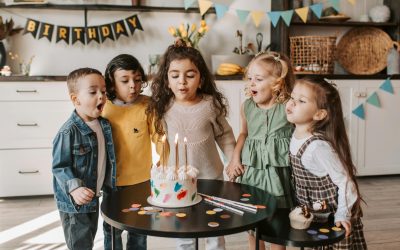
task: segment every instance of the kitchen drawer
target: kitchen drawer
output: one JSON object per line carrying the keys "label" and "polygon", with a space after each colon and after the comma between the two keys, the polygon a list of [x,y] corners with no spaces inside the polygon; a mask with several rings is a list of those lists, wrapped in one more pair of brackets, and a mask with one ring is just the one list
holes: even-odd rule
{"label": "kitchen drawer", "polygon": [[52,172],[51,168],[52,162],[52,153],[51,149],[31,149],[29,150],[0,150],[0,197],[13,196],[42,195],[53,194],[52,183]]}
{"label": "kitchen drawer", "polygon": [[0,113],[2,117],[0,135],[0,149],[30,148],[45,147],[51,147],[53,139],[59,129],[70,116],[74,108],[70,101],[61,101],[57,102],[0,102]]}
{"label": "kitchen drawer", "polygon": [[69,100],[69,96],[66,82],[45,82],[37,83],[11,82],[0,82],[0,102],[7,101],[40,101],[63,100]]}

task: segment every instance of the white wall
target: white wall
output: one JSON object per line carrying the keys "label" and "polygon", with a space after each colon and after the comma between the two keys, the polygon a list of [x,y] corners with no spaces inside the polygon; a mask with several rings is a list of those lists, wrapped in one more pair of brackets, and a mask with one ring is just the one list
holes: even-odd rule
{"label": "white wall", "polygon": [[[109,60],[121,53],[130,53],[137,57],[145,68],[147,68],[149,54],[158,54],[163,53],[167,46],[172,43],[174,39],[167,31],[169,26],[178,26],[181,22],[200,23],[200,13],[186,13],[146,12],[137,14],[145,31],[136,30],[134,35],[129,37],[122,37],[117,41],[108,40],[103,44],[99,45],[93,42],[88,45],[83,45],[78,42],[73,45],[67,45],[63,42],[55,43],[55,37],[51,43],[45,38],[38,40],[33,38],[30,34],[22,35],[22,32],[8,39],[8,50],[18,54],[26,60],[31,56],[35,55],[31,68],[31,75],[65,75],[75,68],[88,66],[104,71]],[[264,33],[264,46],[270,42],[270,21],[265,17],[257,29],[249,16],[245,25],[241,24],[233,9],[258,10],[270,11],[270,0],[239,0],[233,1],[221,0],[214,2],[227,3],[232,2],[230,10],[221,21],[217,19],[215,14],[206,15],[206,20],[211,29],[200,42],[200,49],[210,66],[211,54],[231,54],[234,47],[239,46],[235,35],[237,29],[243,30],[244,44],[251,42],[255,43],[256,32]],[[12,17],[18,25],[24,27],[27,18],[31,18],[42,22],[46,22],[57,25],[74,26],[84,26],[83,10],[27,9],[0,9],[0,15],[4,17]],[[88,11],[88,25],[97,25],[109,23],[125,18],[138,12],[130,11]],[[166,1],[156,0],[146,0],[144,4],[155,6],[183,6],[183,0]],[[121,0],[117,1],[102,1],[102,3],[113,4],[129,4],[130,1]],[[58,1],[58,2],[78,4],[85,2],[90,4],[101,1]],[[8,59],[8,64],[10,64],[14,72],[18,69],[17,63]]]}

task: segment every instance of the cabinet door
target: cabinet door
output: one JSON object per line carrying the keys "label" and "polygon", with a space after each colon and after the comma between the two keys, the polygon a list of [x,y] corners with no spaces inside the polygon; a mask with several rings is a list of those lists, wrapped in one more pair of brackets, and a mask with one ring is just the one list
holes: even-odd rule
{"label": "cabinet door", "polygon": [[[359,137],[358,142],[359,148],[358,163],[359,173],[362,175],[373,175],[396,174],[400,174],[400,159],[399,155],[400,143],[400,118],[399,114],[400,100],[400,80],[392,80],[394,95],[378,89],[384,80],[360,80],[360,92],[365,96],[362,101],[365,103],[365,120],[358,119],[359,127]],[[366,99],[376,91],[380,101],[381,107],[376,107],[370,104],[366,103]]]}
{"label": "cabinet door", "polygon": [[344,120],[349,141],[351,149],[352,157],[353,161],[356,166],[358,165],[358,127],[357,129],[358,123],[358,118],[352,114],[352,110],[358,105],[360,101],[358,97],[359,93],[358,86],[358,80],[336,80],[337,87],[341,98]]}
{"label": "cabinet door", "polygon": [[52,149],[31,149],[29,150],[0,150],[0,197],[11,196],[42,195],[53,194],[52,187]]}
{"label": "cabinet door", "polygon": [[218,81],[217,84],[218,89],[223,93],[228,102],[229,107],[228,110],[228,121],[232,128],[236,139],[240,131],[240,109],[241,105],[244,100],[244,81]]}

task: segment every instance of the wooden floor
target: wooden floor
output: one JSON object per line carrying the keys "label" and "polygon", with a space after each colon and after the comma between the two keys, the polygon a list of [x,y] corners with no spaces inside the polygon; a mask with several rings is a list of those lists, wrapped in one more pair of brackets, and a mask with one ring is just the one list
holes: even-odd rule
{"label": "wooden floor", "polygon": [[[57,211],[52,197],[37,197],[4,199],[0,199],[0,250],[30,250],[41,249],[56,250],[66,249]],[[395,250],[400,249],[400,176],[388,176],[384,177],[368,177],[360,178],[359,182],[362,194],[367,203],[364,207],[364,231],[369,249]],[[245,233],[226,236],[227,250],[241,250],[247,248],[247,235]],[[175,249],[175,241],[172,239],[148,237],[148,249],[161,250],[171,250]],[[103,249],[102,244],[103,237],[100,222],[95,244],[95,249],[99,250]],[[201,241],[200,249],[204,249],[204,243]]]}

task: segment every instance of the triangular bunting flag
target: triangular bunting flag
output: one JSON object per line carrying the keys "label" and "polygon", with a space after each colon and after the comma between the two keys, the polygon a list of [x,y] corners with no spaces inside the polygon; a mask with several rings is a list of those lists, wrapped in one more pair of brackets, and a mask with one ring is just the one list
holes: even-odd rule
{"label": "triangular bunting flag", "polygon": [[329,0],[329,1],[332,6],[336,11],[340,12],[340,0]]}
{"label": "triangular bunting flag", "polygon": [[352,111],[353,114],[360,118],[364,120],[365,118],[365,114],[363,104],[360,104],[357,108]]}
{"label": "triangular bunting flag", "polygon": [[389,79],[388,77],[379,88],[383,90],[392,94],[394,94],[393,87],[391,83],[390,77]]}
{"label": "triangular bunting flag", "polygon": [[258,27],[263,17],[265,16],[265,12],[263,11],[251,11],[251,16],[256,27]]}
{"label": "triangular bunting flag", "polygon": [[281,16],[287,26],[290,26],[291,21],[294,11],[292,10],[286,10],[288,11],[283,11],[281,12]]}
{"label": "triangular bunting flag", "polygon": [[212,6],[213,2],[206,0],[198,0],[199,7],[200,11],[200,14],[203,16],[211,6]]}
{"label": "triangular bunting flag", "polygon": [[267,13],[273,25],[273,27],[277,27],[276,26],[280,18],[281,14],[281,12],[279,11],[272,11],[274,12],[269,12]]}
{"label": "triangular bunting flag", "polygon": [[376,92],[374,92],[371,96],[367,98],[366,102],[373,105],[377,107],[381,107],[380,102],[378,96]]}
{"label": "triangular bunting flag", "polygon": [[322,11],[323,9],[323,4],[319,3],[320,4],[315,4],[310,6],[310,7],[313,12],[318,18],[318,19],[321,18]]}
{"label": "triangular bunting flag", "polygon": [[185,0],[184,2],[184,6],[185,10],[186,10],[192,6],[195,1],[196,0]]}
{"label": "triangular bunting flag", "polygon": [[309,7],[305,7],[301,8],[295,9],[295,11],[305,24],[307,22],[307,18],[309,9]]}
{"label": "triangular bunting flag", "polygon": [[250,12],[246,10],[241,10],[237,9],[236,12],[238,16],[241,23],[243,24],[245,23],[248,16]]}
{"label": "triangular bunting flag", "polygon": [[350,2],[354,7],[356,0],[348,0],[348,2]]}
{"label": "triangular bunting flag", "polygon": [[228,6],[221,4],[215,4],[215,6],[214,6],[216,11],[217,19],[221,19],[224,16],[228,9]]}

